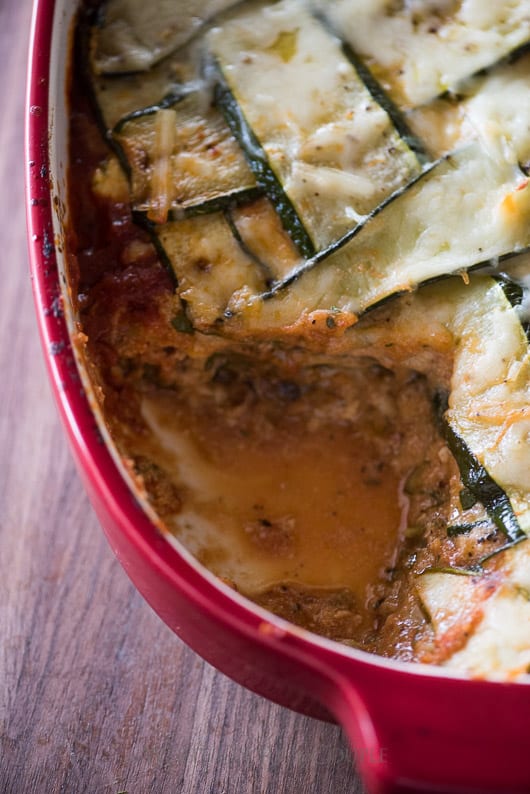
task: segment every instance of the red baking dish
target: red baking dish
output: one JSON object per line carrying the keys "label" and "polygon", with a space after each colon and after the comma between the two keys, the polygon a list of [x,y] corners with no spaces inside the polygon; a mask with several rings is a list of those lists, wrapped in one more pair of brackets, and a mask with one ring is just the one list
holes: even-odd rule
{"label": "red baking dish", "polygon": [[113,550],[139,591],[168,625],[202,657],[241,684],[278,703],[313,716],[340,721],[348,735],[369,794],[396,794],[400,792],[516,793],[530,792],[530,762],[527,752],[530,729],[530,685],[523,683],[501,683],[448,676],[440,669],[395,662],[344,647],[297,628],[263,611],[225,586],[201,566],[177,542],[170,543],[149,518],[125,478],[109,444],[104,443],[83,373],[76,361],[71,341],[72,323],[64,271],[61,223],[65,215],[66,119],[65,106],[68,55],[74,0],[36,0],[33,17],[26,112],[26,168],[28,235],[35,301],[45,355],[55,397],[83,480]]}

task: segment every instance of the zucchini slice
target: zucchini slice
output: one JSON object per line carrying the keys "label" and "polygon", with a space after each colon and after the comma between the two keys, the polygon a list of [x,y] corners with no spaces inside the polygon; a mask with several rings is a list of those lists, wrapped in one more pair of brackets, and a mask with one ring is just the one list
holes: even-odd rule
{"label": "zucchini slice", "polygon": [[281,0],[273,4],[255,3],[238,10],[210,31],[205,38],[222,75],[216,100],[244,151],[258,181],[277,208],[286,229],[306,257],[336,240],[394,191],[414,178],[422,170],[418,158],[398,132],[387,112],[376,102],[352,63],[343,53],[341,41],[312,16],[299,0]]}
{"label": "zucchini slice", "polygon": [[[452,349],[452,362],[448,406],[444,416],[446,438],[459,466],[463,484],[484,507],[489,517],[510,542],[517,542],[530,533],[530,348],[521,322],[520,308],[513,305],[502,283],[489,276],[476,274],[471,276],[467,284],[459,279],[452,279],[422,288],[405,302],[394,326],[385,332],[393,338],[404,329],[404,333],[416,334],[420,347],[429,346],[428,331],[444,326],[452,341],[445,344]],[[358,334],[354,327],[352,343]]]}
{"label": "zucchini slice", "polygon": [[459,630],[468,615],[469,611],[480,605],[481,598],[479,593],[482,588],[477,587],[478,581],[466,576],[455,573],[428,570],[417,577],[416,588],[425,612],[429,619],[435,632],[439,637],[454,629]]}
{"label": "zucchini slice", "polygon": [[187,315],[196,329],[207,331],[215,330],[216,324],[230,296],[236,291],[255,293],[264,288],[267,279],[255,260],[240,244],[234,235],[230,224],[222,212],[210,215],[186,218],[169,222],[153,228],[178,281],[177,290],[187,309]]}
{"label": "zucchini slice", "polygon": [[432,644],[419,653],[419,661],[438,663],[478,678],[493,678],[506,679],[506,670],[514,678],[527,673],[530,665],[530,581],[529,577],[530,547],[528,543],[521,548],[504,554],[502,569],[473,576],[460,576],[450,573],[427,571],[417,577],[416,590],[423,610],[431,625],[434,635]]}
{"label": "zucchini slice", "polygon": [[506,680],[508,670],[509,678],[514,679],[527,675],[530,668],[530,543],[525,543],[515,550],[505,553],[501,571],[496,572],[490,579],[500,579],[492,595],[481,602],[482,617],[462,647],[449,657],[445,663],[447,667],[466,673],[476,678],[491,678]]}
{"label": "zucchini slice", "polygon": [[255,297],[247,306],[229,305],[230,312],[241,312],[240,322],[249,327],[261,329],[288,325],[315,310],[337,310],[357,315],[394,294],[414,289],[418,284],[453,273],[462,272],[519,252],[530,246],[530,182],[519,170],[508,162],[497,163],[489,158],[477,142],[441,161],[412,185],[407,187],[383,209],[349,233],[337,244],[311,258],[266,294]]}
{"label": "zucchini slice", "polygon": [[450,449],[457,461],[465,490],[482,503],[493,522],[508,538],[511,543],[520,540],[524,535],[513,509],[511,502],[504,490],[496,483],[487,470],[479,461],[449,421],[444,424],[444,434]]}
{"label": "zucchini slice", "polygon": [[526,52],[483,73],[460,83],[456,94],[449,93],[407,114],[407,120],[414,133],[425,141],[432,156],[442,156],[474,138],[479,138],[489,156],[495,159],[504,159],[515,164],[519,163],[526,173],[530,167],[530,112],[528,99],[530,95],[530,53]]}
{"label": "zucchini slice", "polygon": [[201,73],[200,43],[195,43],[170,55],[145,72],[126,74],[101,74],[94,63],[93,51],[94,47],[93,42],[96,28],[92,26],[86,30],[87,41],[85,58],[89,64],[88,84],[95,103],[100,125],[104,134],[110,133],[121,119],[128,117],[136,111],[149,107],[167,107],[194,89],[198,90],[204,83]]}
{"label": "zucchini slice", "polygon": [[193,208],[198,212],[207,212],[218,207],[219,200],[225,196],[230,203],[237,193],[243,192],[244,196],[256,188],[255,178],[222,116],[216,109],[209,106],[202,92],[195,92],[166,107],[150,107],[127,116],[115,129],[114,136],[124,153],[130,167],[132,200],[134,209],[147,212],[149,219],[159,223],[165,222],[169,212]]}
{"label": "zucchini slice", "polygon": [[174,56],[166,59],[147,72],[141,74],[109,75],[100,75],[92,69],[90,75],[90,86],[98,113],[100,126],[104,134],[108,135],[122,119],[129,117],[140,109],[151,107],[167,107],[198,86],[200,78],[194,63],[187,58]]}
{"label": "zucchini slice", "polygon": [[269,274],[269,287],[277,283],[301,263],[300,255],[289,236],[282,227],[279,217],[270,201],[266,198],[262,197],[251,203],[242,203],[231,210],[231,217],[236,233],[248,252],[266,268]]}
{"label": "zucchini slice", "polygon": [[530,52],[511,63],[506,63],[484,76],[473,79],[459,89],[463,99],[463,112],[467,127],[471,130],[477,131],[484,148],[491,157],[521,165],[526,173],[530,168]]}
{"label": "zucchini slice", "polygon": [[455,88],[461,80],[480,70],[490,66],[530,41],[530,0],[519,2],[504,0],[496,2],[462,2],[447,0],[443,3],[427,2],[396,3],[392,0],[365,0],[353,4],[348,0],[315,0],[314,4],[320,13],[325,15],[367,65],[395,102],[403,108],[418,106],[447,91]]}
{"label": "zucchini slice", "polygon": [[177,8],[174,0],[158,0],[157,4],[140,0],[107,0],[103,7],[100,22],[95,32],[94,63],[97,73],[117,74],[146,71],[170,53],[187,43],[200,29],[209,20],[215,15],[236,4],[237,0],[180,0]]}
{"label": "zucchini slice", "polygon": [[483,494],[479,497],[495,524],[505,531],[510,540],[517,540],[522,531],[530,535],[530,357],[529,346],[517,308],[513,307],[501,284],[491,279],[484,279],[467,294],[467,299],[457,306],[450,326],[457,342],[448,408],[445,418],[457,443],[456,461],[467,466],[463,446],[467,447],[489,477],[491,482],[483,482],[477,469],[469,471],[468,479]]}

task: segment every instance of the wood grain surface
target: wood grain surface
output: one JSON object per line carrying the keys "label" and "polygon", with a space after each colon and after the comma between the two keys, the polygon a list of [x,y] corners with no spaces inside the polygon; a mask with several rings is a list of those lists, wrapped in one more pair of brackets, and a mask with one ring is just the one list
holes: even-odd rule
{"label": "wood grain surface", "polygon": [[0,127],[0,238],[1,242],[0,387],[0,794],[110,793],[157,794],[359,794],[363,791],[355,772],[349,747],[339,728],[299,716],[247,692],[208,666],[169,631],[137,594],[110,551],[77,477],[48,387],[33,312],[25,237],[22,135],[26,52],[31,12],[30,0],[0,0],[0,64],[3,117]]}

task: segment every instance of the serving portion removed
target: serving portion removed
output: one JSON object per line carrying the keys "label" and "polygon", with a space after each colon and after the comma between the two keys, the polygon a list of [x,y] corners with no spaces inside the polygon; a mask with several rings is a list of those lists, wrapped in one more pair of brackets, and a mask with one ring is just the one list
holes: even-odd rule
{"label": "serving portion removed", "polygon": [[107,427],[131,475],[163,527],[182,542],[211,571],[251,600],[301,626],[346,644],[395,658],[437,664],[478,677],[518,679],[530,671],[530,359],[527,329],[530,227],[530,2],[471,2],[416,3],[290,0],[234,2],[142,3],[131,0],[86,3],[78,15],[71,95],[70,223],[67,247],[80,327],[77,344],[93,378]]}

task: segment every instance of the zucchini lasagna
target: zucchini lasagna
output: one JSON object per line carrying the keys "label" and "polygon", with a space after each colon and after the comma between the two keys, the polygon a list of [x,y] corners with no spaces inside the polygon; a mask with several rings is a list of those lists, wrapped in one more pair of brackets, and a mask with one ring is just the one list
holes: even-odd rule
{"label": "zucchini lasagna", "polygon": [[67,247],[79,326],[77,346],[90,374],[108,433],[159,526],[182,542],[207,568],[249,599],[300,626],[342,643],[397,659],[437,664],[472,676],[514,679],[530,673],[530,366],[526,283],[530,269],[530,1],[437,0],[279,0],[275,2],[87,0],[78,16],[71,95],[70,217]]}

